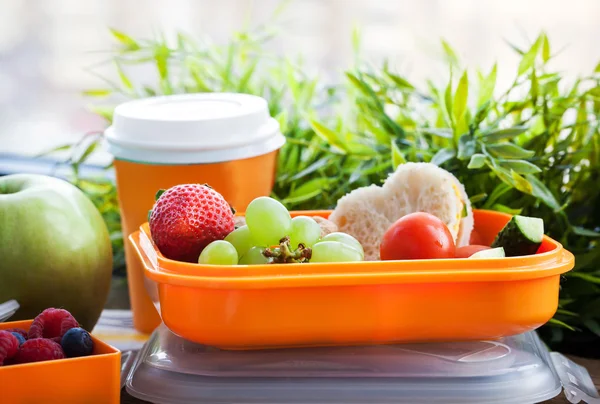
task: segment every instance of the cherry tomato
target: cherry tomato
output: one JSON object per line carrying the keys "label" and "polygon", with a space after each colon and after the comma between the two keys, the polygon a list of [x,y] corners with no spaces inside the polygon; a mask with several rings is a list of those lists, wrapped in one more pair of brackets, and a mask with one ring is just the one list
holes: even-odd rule
{"label": "cherry tomato", "polygon": [[455,257],[458,258],[467,258],[479,251],[484,250],[492,248],[484,245],[466,245],[468,246],[457,247]]}
{"label": "cherry tomato", "polygon": [[483,243],[482,239],[480,235],[477,231],[476,229],[473,229],[471,233],[470,238],[469,244],[472,245],[483,245]]}
{"label": "cherry tomato", "polygon": [[380,246],[380,259],[387,260],[428,259],[454,258],[455,254],[455,244],[452,236],[446,225],[437,217],[428,213],[422,212],[417,212],[405,216],[396,221],[386,232],[383,237]]}

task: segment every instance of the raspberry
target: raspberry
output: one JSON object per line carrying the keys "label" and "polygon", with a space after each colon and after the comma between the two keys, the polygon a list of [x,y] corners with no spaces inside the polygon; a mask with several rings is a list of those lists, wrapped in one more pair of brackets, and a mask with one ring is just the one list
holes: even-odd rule
{"label": "raspberry", "polygon": [[65,356],[61,346],[57,343],[49,339],[43,338],[34,338],[26,341],[20,348],[15,358],[15,363],[19,364],[59,359],[63,359]]}
{"label": "raspberry", "polygon": [[13,358],[18,351],[19,347],[19,342],[17,338],[13,334],[9,332],[4,330],[0,330],[0,365],[3,365],[5,360]]}
{"label": "raspberry", "polygon": [[62,337],[69,329],[80,326],[72,315],[68,311],[63,309],[50,308],[45,310],[34,319],[30,328],[28,335],[28,339],[41,338],[47,338],[52,340],[57,343],[60,343]]}
{"label": "raspberry", "polygon": [[85,330],[81,328],[72,328],[64,335],[61,341],[61,345],[67,357],[77,357],[91,355],[94,347],[94,343],[89,333]]}
{"label": "raspberry", "polygon": [[13,333],[17,333],[21,335],[24,339],[27,339],[28,334],[26,330],[19,328],[11,328],[4,330]]}

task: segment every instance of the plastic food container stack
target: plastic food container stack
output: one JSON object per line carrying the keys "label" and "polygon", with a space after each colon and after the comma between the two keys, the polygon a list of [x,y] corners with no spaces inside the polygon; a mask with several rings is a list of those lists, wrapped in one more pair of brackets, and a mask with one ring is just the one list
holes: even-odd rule
{"label": "plastic food container stack", "polygon": [[225,351],[192,343],[173,334],[164,326],[160,326],[128,368],[124,368],[127,392],[137,398],[159,404],[218,403],[252,404],[319,403],[342,404],[364,403],[375,404],[430,403],[459,404],[523,404],[538,403],[558,396],[562,390],[570,402],[596,404],[600,399],[587,371],[558,353],[549,353],[534,332],[488,341],[450,342],[446,343],[288,349],[257,351]]}

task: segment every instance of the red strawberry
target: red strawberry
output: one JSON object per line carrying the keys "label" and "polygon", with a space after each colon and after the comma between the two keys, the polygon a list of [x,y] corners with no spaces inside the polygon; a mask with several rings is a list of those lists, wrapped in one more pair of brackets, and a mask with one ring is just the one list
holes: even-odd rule
{"label": "red strawberry", "polygon": [[170,259],[188,262],[196,262],[202,250],[213,241],[222,239],[234,230],[234,215],[230,206],[220,194],[208,186],[197,184],[185,184],[171,187],[159,196],[150,214],[149,223],[152,239],[163,255]]}

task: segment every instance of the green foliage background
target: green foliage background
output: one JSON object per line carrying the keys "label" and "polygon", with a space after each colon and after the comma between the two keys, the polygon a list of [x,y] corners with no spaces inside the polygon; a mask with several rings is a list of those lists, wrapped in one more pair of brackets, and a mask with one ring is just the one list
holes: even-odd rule
{"label": "green foliage background", "polygon": [[[373,66],[360,58],[360,35],[355,31],[351,38],[356,54],[356,63],[346,70],[340,83],[328,85],[316,75],[311,74],[300,58],[281,57],[268,52],[264,44],[277,33],[270,28],[262,26],[257,29],[238,32],[224,45],[214,44],[208,38],[194,39],[180,33],[175,44],[169,44],[165,38],[139,39],[114,30],[115,47],[108,61],[116,70],[119,82],[106,81],[106,88],[86,90],[86,95],[96,98],[92,109],[110,121],[115,100],[169,94],[203,92],[243,92],[265,96],[288,141],[280,153],[277,179],[273,195],[291,209],[332,208],[340,197],[354,188],[382,181],[397,165],[407,161],[429,161],[453,172],[465,185],[475,207],[543,217],[548,234],[561,242],[576,255],[576,268],[562,280],[560,306],[555,318],[540,332],[551,346],[564,350],[568,341],[593,346],[600,341],[600,249],[598,245],[600,222],[599,194],[600,154],[600,65],[587,76],[568,84],[560,72],[551,70],[549,63],[555,56],[548,37],[542,32],[534,42],[522,48],[511,45],[521,56],[520,64],[514,67],[514,81],[508,89],[496,89],[497,66],[486,72],[465,68],[450,45],[443,41],[450,79],[441,85],[438,77],[419,86],[387,65]],[[117,267],[124,265],[116,190],[107,179],[81,179],[77,174],[78,168],[98,147],[101,134],[91,133],[76,145],[65,145],[60,149],[72,149],[70,161],[75,173],[73,181],[89,195],[105,217],[113,238]],[[152,83],[138,83],[130,71],[140,66],[153,66],[157,78]]]}

